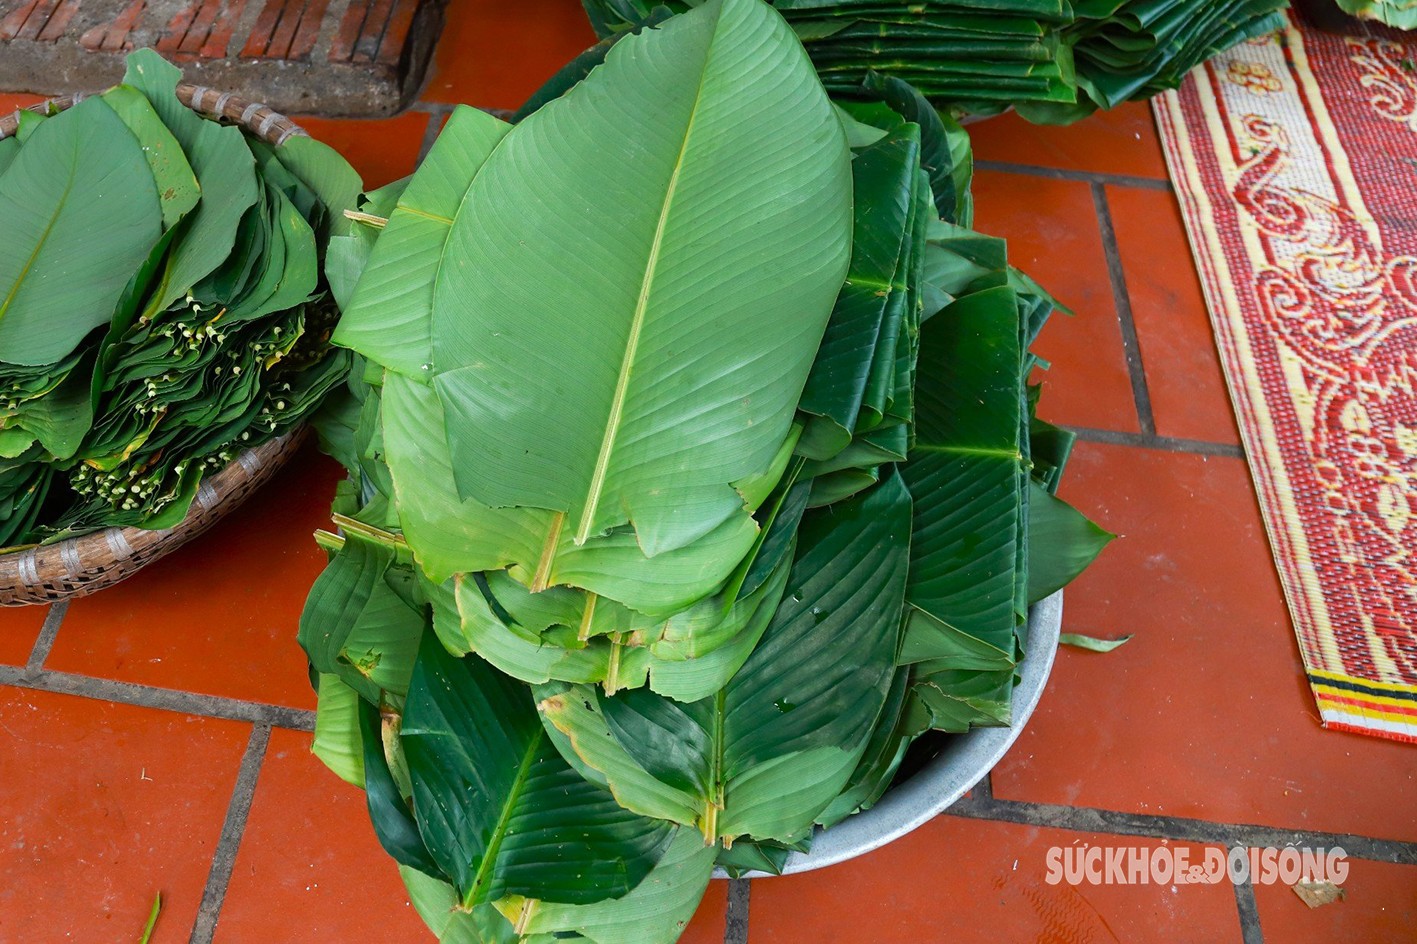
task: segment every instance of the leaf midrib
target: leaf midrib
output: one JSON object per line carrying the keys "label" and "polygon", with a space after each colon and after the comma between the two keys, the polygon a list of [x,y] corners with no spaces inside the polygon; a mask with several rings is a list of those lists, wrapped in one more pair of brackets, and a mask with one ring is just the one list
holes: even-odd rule
{"label": "leaf midrib", "polygon": [[1020,450],[977,446],[953,446],[916,443],[909,451],[939,454],[985,456],[1020,460],[1024,458]]}
{"label": "leaf midrib", "polygon": [[589,537],[604,489],[610,461],[621,424],[630,378],[643,331],[649,296],[654,284],[663,240],[683,166],[688,143],[692,136],[703,97],[704,87],[719,34],[719,24],[715,23],[713,35],[709,40],[690,115],[670,179],[652,243],[613,398],[602,442],[576,532],[575,543],[582,546]]}
{"label": "leaf midrib", "polygon": [[709,811],[716,806],[719,814],[726,805],[726,788],[724,768],[725,744],[726,686],[715,695],[713,718],[713,729],[711,733],[712,750],[709,791],[706,799],[705,818],[705,842],[710,845],[717,841],[719,831],[718,816]]}
{"label": "leaf midrib", "polygon": [[520,763],[516,778],[512,784],[496,825],[489,840],[476,873],[464,897],[463,908],[470,909],[476,904],[479,890],[493,868],[508,830],[513,811],[521,794],[525,788],[536,753],[545,734],[544,729],[538,727],[531,739]]}
{"label": "leaf midrib", "polygon": [[[422,210],[409,205],[397,204],[394,212],[403,212],[407,214],[451,227],[454,221],[448,217]],[[440,266],[442,261],[441,254],[439,260]]]}
{"label": "leaf midrib", "polygon": [[51,235],[55,224],[64,210],[78,174],[78,152],[76,148],[73,152],[68,178],[62,195],[56,204],[55,209],[34,248],[0,307],[0,323],[4,319],[22,286],[24,285],[36,259]]}

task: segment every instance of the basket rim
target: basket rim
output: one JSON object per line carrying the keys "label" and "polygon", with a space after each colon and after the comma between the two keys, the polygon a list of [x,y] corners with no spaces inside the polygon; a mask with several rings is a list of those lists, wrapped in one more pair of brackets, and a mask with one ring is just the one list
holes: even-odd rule
{"label": "basket rim", "polygon": [[[115,584],[205,532],[242,503],[247,496],[282,468],[306,438],[307,428],[304,423],[280,436],[244,451],[215,474],[203,477],[186,516],[170,528],[155,530],[131,526],[113,526],[94,530],[50,544],[30,545],[0,553],[0,606],[53,603]],[[73,589],[57,589],[56,584]]]}
{"label": "basket rim", "polygon": [[[176,88],[178,99],[189,108],[207,118],[240,126],[255,136],[276,147],[282,146],[292,137],[309,136],[307,131],[287,116],[261,103],[253,102],[230,93],[182,81]],[[22,112],[51,115],[61,112],[98,93],[80,93],[52,97],[40,102],[19,108],[0,117],[0,141],[16,133]]]}

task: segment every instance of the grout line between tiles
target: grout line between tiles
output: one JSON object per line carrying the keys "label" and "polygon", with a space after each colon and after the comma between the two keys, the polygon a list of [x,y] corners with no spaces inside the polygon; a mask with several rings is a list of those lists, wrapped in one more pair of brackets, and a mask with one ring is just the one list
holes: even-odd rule
{"label": "grout line between tiles", "polygon": [[1169,180],[1099,172],[1071,170],[1010,162],[987,160],[975,160],[975,168],[989,171],[1083,182],[1171,192],[1173,188]]}
{"label": "grout line between tiles", "polygon": [[994,799],[986,801],[971,797],[960,800],[942,815],[1093,833],[1144,837],[1226,846],[1267,847],[1303,846],[1313,848],[1342,848],[1350,857],[1388,863],[1417,865],[1417,843],[1350,834],[1284,828],[1132,813],[1090,808]]}
{"label": "grout line between tiles", "polygon": [[1103,243],[1111,288],[1120,328],[1137,413],[1142,432],[1147,435],[1155,435],[1156,431],[1154,416],[1129,294],[1117,242],[1114,224],[1103,183],[1095,180],[1090,185]]}
{"label": "grout line between tiles", "polygon": [[1246,881],[1233,884],[1242,935],[1242,944],[1263,944],[1263,937],[1257,903],[1252,882]]}
{"label": "grout line between tiles", "polygon": [[1082,441],[1147,448],[1165,451],[1234,458],[1246,458],[1241,445],[1147,434],[1083,427],[1066,426],[1064,428],[1074,433]]}
{"label": "grout line between tiles", "polygon": [[315,712],[308,710],[155,687],[140,684],[45,670],[34,673],[18,667],[0,665],[0,685],[71,695],[105,701],[213,718],[246,722],[307,732],[314,731]]}
{"label": "grout line between tiles", "polygon": [[62,600],[50,605],[25,667],[26,673],[32,675],[40,672],[53,646],[69,604],[69,600]]}
{"label": "grout line between tiles", "polygon": [[728,888],[728,899],[725,926],[724,944],[747,944],[749,931],[749,907],[751,891],[751,881],[747,879],[731,879]]}
{"label": "grout line between tiles", "polygon": [[188,944],[210,944],[215,930],[240,843],[244,832],[258,777],[269,742],[271,727],[265,723],[257,723],[253,727],[238,773],[219,840],[214,855],[196,920]]}
{"label": "grout line between tiles", "polygon": [[416,160],[415,168],[421,165],[441,131],[445,122],[444,115],[436,112],[429,112],[428,121]]}
{"label": "grout line between tiles", "polygon": [[993,802],[992,777],[992,771],[990,771],[971,789],[970,793],[981,801],[988,802]]}
{"label": "grout line between tiles", "polygon": [[412,111],[419,111],[434,114],[449,114],[457,107],[456,104],[448,103],[423,101],[419,100],[411,104],[407,110]]}

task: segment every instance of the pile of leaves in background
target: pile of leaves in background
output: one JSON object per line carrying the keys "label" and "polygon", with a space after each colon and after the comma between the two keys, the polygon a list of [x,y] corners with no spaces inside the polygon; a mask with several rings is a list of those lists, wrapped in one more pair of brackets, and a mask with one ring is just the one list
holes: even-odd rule
{"label": "pile of leaves in background", "polygon": [[[1206,59],[1246,39],[1282,27],[1286,0],[925,0],[772,0],[804,43],[830,93],[853,96],[883,75],[908,81],[936,103],[958,114],[994,114],[1014,105],[1030,121],[1065,124],[1128,100],[1142,99],[1177,86],[1187,72]],[[702,0],[582,0],[597,32],[604,37],[645,23],[661,5],[677,13]]]}
{"label": "pile of leaves in background", "polygon": [[18,133],[0,141],[0,216],[7,228],[0,258],[0,549],[49,542],[108,526],[171,527],[183,518],[203,476],[219,469],[242,451],[292,429],[348,373],[349,355],[326,344],[337,314],[319,271],[325,240],[351,225],[342,215],[362,187],[357,174],[334,151],[306,137],[293,137],[281,149],[196,114],[176,98],[179,71],[150,50],[131,55],[123,84],[51,116],[22,111]]}
{"label": "pile of leaves in background", "polygon": [[352,473],[335,502],[340,533],[319,536],[332,558],[308,597],[299,632],[319,695],[314,751],[341,777],[364,788],[377,838],[398,863],[414,904],[443,942],[674,942],[692,915],[715,868],[777,870],[814,832],[874,803],[921,735],[1006,723],[1030,605],[1077,575],[1110,537],[1053,496],[1071,437],[1035,419],[1029,344],[1055,305],[1037,286],[1008,266],[1002,242],[971,231],[969,139],[904,82],[883,82],[877,101],[831,102],[789,25],[761,0],[715,0],[576,60],[511,125],[469,107],[456,109],[415,176],[367,195],[357,217],[369,224],[331,242],[329,274],[345,313],[333,339],[358,353],[347,406],[324,423],[323,440]]}
{"label": "pile of leaves in background", "polygon": [[1397,28],[1410,30],[1417,29],[1417,0],[1336,0],[1338,7],[1348,14],[1364,19],[1378,21]]}

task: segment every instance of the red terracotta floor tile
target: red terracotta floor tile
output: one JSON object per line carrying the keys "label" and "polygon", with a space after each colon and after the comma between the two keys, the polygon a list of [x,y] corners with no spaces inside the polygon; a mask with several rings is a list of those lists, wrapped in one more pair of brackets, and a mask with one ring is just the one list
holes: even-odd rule
{"label": "red terracotta floor tile", "polygon": [[1179,209],[1173,194],[1126,187],[1106,188],[1140,346],[1157,431],[1161,435],[1239,444],[1238,434],[1205,303]]}
{"label": "red terracotta floor tile", "polygon": [[721,944],[725,938],[728,881],[722,880],[712,880],[696,914],[681,936],[677,944]]}
{"label": "red terracotta floor tile", "polygon": [[380,848],[370,825],[363,792],[334,776],[310,751],[310,734],[276,729],[270,740],[216,930],[215,942],[292,941],[344,941],[357,939],[374,927],[383,940],[418,941],[431,937],[408,901],[394,861]]}
{"label": "red terracotta floor tile", "polygon": [[563,65],[597,41],[579,0],[519,0],[515,4],[491,0],[461,0],[449,5],[446,24],[435,53],[435,59],[421,97],[426,101],[461,103],[498,108],[517,108]]}
{"label": "red terracotta floor tile", "polygon": [[1136,634],[1128,644],[1106,655],[1062,650],[1038,711],[993,776],[994,793],[1001,798],[1417,841],[1417,768],[1410,745],[1320,729],[1245,466],[1242,460],[1079,443],[1062,490],[1065,498],[1122,537],[1066,592],[1065,629],[1099,635]]}
{"label": "red terracotta floor tile", "polygon": [[371,190],[413,173],[430,116],[421,111],[410,111],[392,118],[377,120],[339,120],[295,115],[294,120],[312,136],[333,148],[345,157],[362,176],[366,189]]}
{"label": "red terracotta floor tile", "polygon": [[1282,884],[1256,885],[1255,890],[1261,927],[1266,944],[1309,944],[1313,942],[1362,942],[1366,944],[1407,944],[1412,941],[1417,922],[1417,866],[1348,859],[1349,875],[1340,885],[1347,895],[1342,901],[1315,909],[1306,906],[1289,887]]}
{"label": "red terracotta floor tile", "polygon": [[124,942],[137,940],[158,891],[165,902],[151,944],[173,944],[188,941],[250,729],[246,725],[41,692],[0,688],[0,859],[0,939],[9,942]]}
{"label": "red terracotta floor tile", "polygon": [[[754,881],[750,897],[750,944],[859,944],[866,941],[998,944],[1002,942],[1042,942],[1088,944],[1093,942],[1238,944],[1241,938],[1233,888],[1229,885],[1047,885],[1049,848],[1088,844],[1155,849],[1160,841],[1086,835],[1068,831],[953,818],[944,815],[875,853],[816,872]],[[1194,861],[1201,861],[1199,847],[1187,846]]]}
{"label": "red terracotta floor tile", "polygon": [[[363,793],[331,774],[309,750],[310,734],[276,729],[271,738],[215,934],[217,944],[259,941],[353,941],[375,928],[383,940],[414,942],[431,938],[409,903],[394,862],[380,847],[369,824]],[[719,944],[723,939],[727,883],[715,881],[680,944]]]}
{"label": "red terracotta floor tile", "polygon": [[52,669],[215,695],[308,708],[315,704],[302,653],[295,640],[305,593],[326,562],[310,535],[329,524],[329,504],[342,469],[307,445],[292,460],[290,465],[212,530],[121,584],[71,604],[45,667]]}
{"label": "red terracotta floor tile", "polygon": [[1010,262],[1035,278],[1061,302],[1076,311],[1076,316],[1054,315],[1034,349],[1053,366],[1042,377],[1044,388],[1040,412],[1046,419],[1064,424],[1136,432],[1139,426],[1092,193],[1088,184],[981,170],[975,177],[976,229],[1009,240]]}
{"label": "red terracotta floor tile", "polygon": [[1150,108],[1146,103],[1127,103],[1111,111],[1101,112],[1073,125],[1060,127],[1034,125],[1011,113],[971,124],[969,128],[977,157],[981,159],[1072,170],[1166,179],[1167,173]]}
{"label": "red terracotta floor tile", "polygon": [[21,666],[26,663],[49,610],[49,606],[35,605],[31,606],[0,608],[0,663]]}

